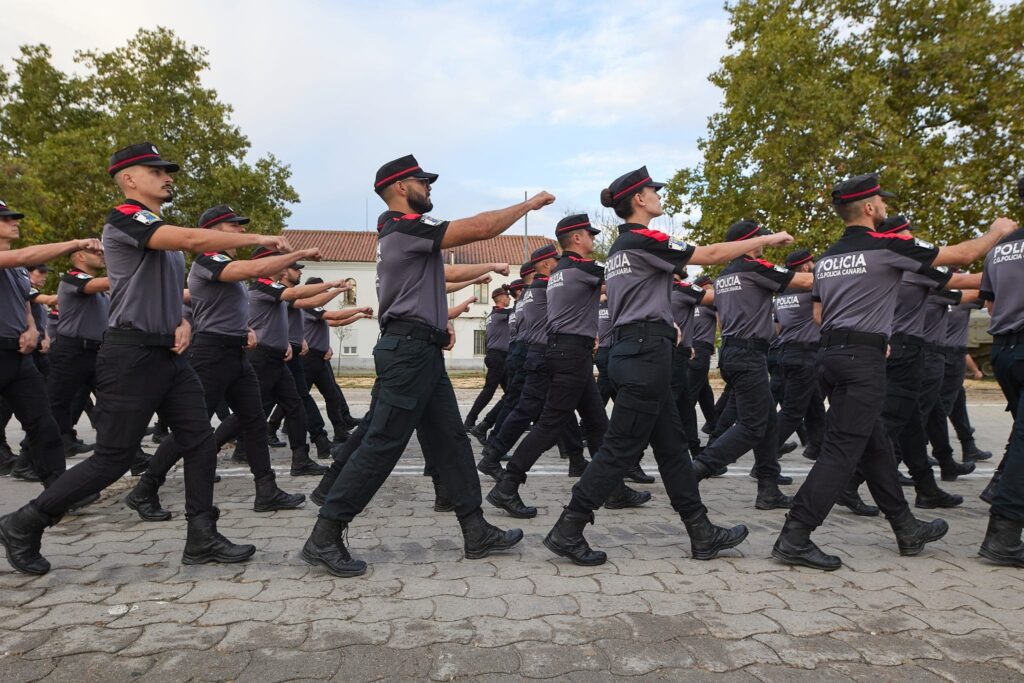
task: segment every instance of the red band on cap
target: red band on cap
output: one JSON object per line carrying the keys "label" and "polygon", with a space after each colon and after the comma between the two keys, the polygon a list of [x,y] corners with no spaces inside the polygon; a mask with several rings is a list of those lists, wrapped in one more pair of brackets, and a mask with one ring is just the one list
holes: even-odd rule
{"label": "red band on cap", "polygon": [[141,155],[118,162],[108,167],[108,173],[124,166],[129,165],[142,159],[151,158],[159,158],[158,154],[149,153],[147,154]]}
{"label": "red band on cap", "polygon": [[879,234],[888,234],[900,231],[909,227],[910,225],[909,221],[908,221],[900,225],[891,228]]}
{"label": "red band on cap", "polygon": [[271,250],[252,256],[253,260],[272,256],[281,255],[279,252]]}
{"label": "red band on cap", "polygon": [[739,238],[738,239],[737,241],[741,241],[746,239],[750,237],[760,230],[762,226],[755,226],[755,228],[750,232]]}
{"label": "red band on cap", "polygon": [[205,228],[209,225],[215,224],[220,221],[227,218],[232,217],[236,217],[236,214],[233,212],[228,212],[218,216],[200,225],[201,228]]}
{"label": "red band on cap", "polygon": [[809,255],[794,262],[787,264],[787,267],[797,266],[809,261],[813,258],[813,255]]}
{"label": "red band on cap", "polygon": [[580,228],[585,227],[589,227],[592,225],[588,222],[585,222],[557,228],[556,232],[562,232]]}
{"label": "red band on cap", "polygon": [[875,186],[866,190],[850,194],[840,195],[840,199],[850,199],[862,196],[866,196],[877,192],[881,190],[880,185],[875,185]]}
{"label": "red band on cap", "polygon": [[379,181],[375,185],[375,187],[379,187],[384,184],[391,180],[396,178],[401,175],[415,171],[419,171],[422,170],[420,166],[416,165],[393,174]]}
{"label": "red band on cap", "polygon": [[652,182],[652,177],[648,177],[644,179],[617,193],[613,195],[613,200],[617,199],[623,195],[647,183]]}

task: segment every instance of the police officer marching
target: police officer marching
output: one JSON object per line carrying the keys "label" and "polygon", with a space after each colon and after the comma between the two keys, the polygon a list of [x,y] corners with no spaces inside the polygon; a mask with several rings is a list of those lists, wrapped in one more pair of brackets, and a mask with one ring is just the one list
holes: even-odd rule
{"label": "police officer marching", "polygon": [[[690,400],[695,407],[699,406],[705,422],[702,431],[709,434],[713,432],[716,426],[715,397],[708,379],[711,358],[715,353],[715,344],[718,325],[717,310],[710,300],[699,303],[693,310],[693,336],[694,352],[689,364],[689,373],[688,382],[691,395]],[[702,275],[694,280],[693,284],[713,294],[713,281],[708,275]],[[695,457],[702,449],[698,435],[694,434],[689,446],[691,455]]]}
{"label": "police officer marching", "polygon": [[831,191],[834,208],[847,227],[841,238],[824,252],[816,264],[814,286],[815,316],[821,325],[820,378],[829,402],[822,450],[797,494],[771,555],[786,563],[826,570],[839,569],[841,558],[825,554],[810,539],[811,532],[822,523],[859,466],[876,503],[891,524],[901,555],[919,555],[925,544],[943,537],[949,528],[941,518],[927,523],[917,520],[910,511],[899,482],[893,452],[881,415],[886,391],[885,359],[899,284],[904,272],[922,273],[934,266],[972,262],[1017,226],[1011,221],[999,218],[984,236],[952,246],[938,247],[907,235],[876,233],[887,217],[885,198],[893,196],[881,189],[876,174],[865,174],[841,182]]}
{"label": "police officer marching", "polygon": [[424,172],[412,154],[384,164],[378,171],[373,188],[389,207],[378,219],[378,283],[381,336],[374,350],[377,378],[375,403],[367,417],[367,434],[333,483],[310,536],[300,552],[303,559],[341,577],[364,574],[367,563],[352,559],[342,539],[348,525],[366,506],[393,469],[417,427],[430,443],[442,443],[449,447],[430,462],[449,495],[461,527],[466,559],[477,559],[514,546],[522,539],[522,530],[503,531],[487,523],[480,509],[481,496],[471,448],[441,352],[454,346],[454,328],[448,323],[442,250],[498,236],[528,212],[551,204],[555,197],[545,192],[510,207],[455,221],[440,220],[425,214],[433,208],[429,192],[438,175]]}
{"label": "police officer marching", "polygon": [[[38,498],[0,520],[0,538],[15,569],[28,573],[45,574],[51,567],[38,551],[45,527],[55,524],[76,501],[99,492],[126,472],[149,422],[155,412],[170,426],[185,453],[186,515],[189,528],[182,563],[229,562],[245,561],[256,551],[253,545],[235,545],[218,533],[212,495],[217,451],[205,406],[202,385],[182,354],[189,347],[191,327],[181,318],[185,260],[181,250],[204,253],[262,244],[287,251],[288,245],[282,237],[238,234],[183,228],[166,224],[156,211],[173,197],[173,175],[179,165],[162,159],[156,147],[147,142],[123,148],[112,155],[108,168],[126,200],[110,211],[103,229],[103,245],[111,287],[109,325],[96,361],[97,443],[94,454],[55,480]],[[59,435],[53,434],[57,452],[61,452]]]}
{"label": "police officer marching", "polygon": [[680,332],[673,322],[669,298],[673,273],[682,273],[687,263],[705,264],[726,262],[758,247],[793,241],[787,234],[754,237],[745,242],[695,246],[648,227],[652,219],[663,214],[658,190],[665,185],[653,181],[645,166],[618,177],[601,195],[602,204],[625,220],[610,251],[605,270],[613,340],[609,361],[610,378],[616,391],[614,408],[602,445],[573,489],[571,500],[543,542],[549,550],[580,565],[599,565],[606,561],[605,553],[592,550],[583,535],[585,525],[594,520],[594,513],[621,483],[622,477],[638,460],[649,442],[671,503],[689,532],[693,558],[707,560],[745,540],[747,527],[721,528],[711,524],[702,503],[684,440],[680,418],[671,394],[670,373],[672,347],[680,342]]}
{"label": "police officer marching", "polygon": [[[259,260],[235,260],[235,249],[203,252],[193,262],[187,280],[193,318],[192,341],[188,354],[189,362],[202,384],[208,418],[224,400],[240,423],[246,438],[246,453],[256,488],[254,511],[262,512],[300,507],[306,497],[301,494],[289,494],[279,489],[271,466],[264,414],[258,379],[244,351],[253,342],[248,325],[248,297],[243,281],[276,274],[295,259],[317,259],[318,249],[309,249]],[[124,500],[144,521],[163,521],[171,518],[171,512],[161,507],[158,492],[171,468],[185,454],[175,434],[163,439],[137,484]],[[219,205],[207,210],[199,217],[199,229],[235,235],[244,233],[250,219],[237,214],[229,205]]]}
{"label": "police officer marching", "polygon": [[465,421],[466,430],[471,430],[476,424],[477,417],[490,402],[499,386],[505,391],[507,387],[506,363],[509,344],[509,320],[512,310],[509,306],[511,299],[510,291],[503,286],[492,290],[491,297],[494,304],[486,319],[485,328],[485,353],[484,362],[486,369],[484,386],[471,407]]}

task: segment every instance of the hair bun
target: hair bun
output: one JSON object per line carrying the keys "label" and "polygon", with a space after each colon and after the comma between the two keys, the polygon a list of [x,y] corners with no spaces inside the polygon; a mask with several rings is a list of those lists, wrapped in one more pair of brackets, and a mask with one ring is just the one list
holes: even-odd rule
{"label": "hair bun", "polygon": [[613,194],[610,188],[606,188],[601,191],[600,195],[600,199],[602,206],[610,208],[614,206]]}

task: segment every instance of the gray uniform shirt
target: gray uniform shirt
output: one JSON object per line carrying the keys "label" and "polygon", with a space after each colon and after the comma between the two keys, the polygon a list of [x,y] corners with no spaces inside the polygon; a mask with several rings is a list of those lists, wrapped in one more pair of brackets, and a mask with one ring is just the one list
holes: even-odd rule
{"label": "gray uniform shirt", "polygon": [[947,324],[945,345],[952,348],[967,348],[967,343],[971,311],[980,309],[984,303],[980,298],[973,301],[952,306],[946,320]]}
{"label": "gray uniform shirt", "polygon": [[522,298],[522,294],[520,293],[520,298],[513,301],[508,320],[509,338],[510,344],[517,341],[518,339],[519,324],[521,320],[520,311],[520,305]]}
{"label": "gray uniform shirt", "polygon": [[775,318],[781,328],[778,339],[780,344],[792,343],[817,344],[820,340],[820,328],[813,318],[813,299],[810,291],[794,290],[787,290],[775,296]]}
{"label": "gray uniform shirt", "polygon": [[493,307],[486,319],[485,328],[485,337],[486,351],[495,350],[503,352],[507,352],[509,347],[510,337],[509,325],[512,312],[509,308],[503,308]]}
{"label": "gray uniform shirt", "polygon": [[191,313],[194,333],[202,332],[230,336],[246,336],[248,328],[249,300],[245,285],[241,282],[225,282],[220,280],[220,275],[232,260],[227,254],[212,252],[197,257],[189,271],[188,284],[191,297]]}
{"label": "gray uniform shirt", "polygon": [[638,224],[625,223],[619,227],[619,234],[609,251],[609,257],[605,264],[609,310],[612,328],[639,322],[652,322],[671,326],[673,321],[669,297],[673,273],[683,274],[687,263],[694,252],[693,246],[659,231],[650,229]]}
{"label": "gray uniform shirt", "polygon": [[695,307],[693,315],[693,331],[694,343],[702,342],[714,346],[717,329],[717,308],[709,304],[704,304]]}
{"label": "gray uniform shirt", "polygon": [[758,258],[743,256],[730,262],[715,280],[715,301],[723,337],[732,337],[744,339],[758,339],[768,342],[775,338],[772,302],[774,294],[785,289],[795,275],[793,271]]}
{"label": "gray uniform shirt", "polygon": [[960,291],[940,290],[935,290],[928,294],[924,307],[924,321],[922,331],[922,337],[926,342],[939,346],[946,346],[947,321],[950,307],[959,304],[962,295]]}
{"label": "gray uniform shirt", "polygon": [[612,341],[612,337],[611,333],[612,329],[610,315],[607,302],[599,303],[598,312],[598,346],[603,348],[611,346]]}
{"label": "gray uniform shirt", "polygon": [[30,307],[32,316],[35,322],[36,328],[41,342],[46,330],[46,319],[47,311],[44,305],[35,301],[41,293],[32,286],[29,295]]}
{"label": "gray uniform shirt", "polygon": [[330,347],[329,322],[323,318],[325,311],[324,306],[302,310],[303,334],[311,353],[316,353],[322,355],[326,354]]}
{"label": "gray uniform shirt", "polygon": [[597,335],[600,288],[604,280],[604,268],[592,259],[587,259],[571,252],[564,252],[561,257],[549,280],[546,292],[547,302],[548,332],[554,334],[567,334],[584,336],[593,338]]}
{"label": "gray uniform shirt", "polygon": [[304,323],[302,311],[294,305],[294,301],[290,301],[287,306],[288,328],[288,343],[294,346],[301,346],[304,338]]}
{"label": "gray uniform shirt", "polygon": [[952,274],[945,268],[931,268],[921,273],[907,272],[903,274],[897,293],[897,299],[892,328],[893,335],[899,333],[925,339],[924,333],[926,302],[928,297],[936,288],[941,287],[950,279]]}
{"label": "gray uniform shirt", "polygon": [[696,307],[704,297],[706,293],[704,289],[695,285],[684,282],[674,282],[670,296],[670,302],[672,309],[674,322],[678,325],[682,333],[681,345],[685,347],[692,347],[694,342],[693,327],[693,314]]}
{"label": "gray uniform shirt", "polygon": [[1024,331],[1024,227],[1002,239],[986,256],[981,286],[981,298],[993,302],[989,331],[992,335],[1003,335]]}
{"label": "gray uniform shirt", "polygon": [[392,320],[398,319],[419,322],[440,330],[447,329],[448,311],[441,244],[449,223],[427,216],[389,211],[382,214],[378,221],[377,284],[380,322],[382,327]]}
{"label": "gray uniform shirt", "polygon": [[923,272],[929,269],[932,262],[938,254],[938,248],[925,241],[908,236],[882,235],[862,226],[847,227],[842,237],[825,252],[815,266],[815,278],[812,290],[813,299],[822,303],[822,333],[841,329],[890,336],[897,295],[897,288],[904,272]]}
{"label": "gray uniform shirt", "polygon": [[521,307],[518,314],[519,338],[528,344],[547,344],[548,316],[546,290],[549,278],[538,274],[534,278],[530,286],[524,290]]}
{"label": "gray uniform shirt", "polygon": [[249,286],[249,315],[248,326],[254,330],[259,345],[268,347],[284,353],[289,348],[287,303],[280,298],[285,289],[284,285],[265,278],[260,278]]}
{"label": "gray uniform shirt", "polygon": [[26,312],[25,305],[28,300],[31,287],[27,270],[21,267],[4,269],[0,273],[0,337],[9,338],[19,338],[26,329]]}
{"label": "gray uniform shirt", "polygon": [[94,279],[90,274],[72,268],[63,275],[57,289],[59,314],[57,325],[57,333],[61,336],[85,339],[100,342],[107,327],[110,304],[109,294],[105,292],[86,294],[83,290],[87,283]]}

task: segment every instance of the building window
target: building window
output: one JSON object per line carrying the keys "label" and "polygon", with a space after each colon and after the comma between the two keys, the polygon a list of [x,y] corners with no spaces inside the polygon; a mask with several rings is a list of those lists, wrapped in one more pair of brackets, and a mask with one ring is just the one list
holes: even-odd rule
{"label": "building window", "polygon": [[474,330],[474,355],[478,356],[482,356],[486,354],[486,330]]}
{"label": "building window", "polygon": [[349,306],[355,306],[357,303],[357,287],[355,279],[349,278],[344,281],[350,288],[343,293],[344,299],[344,305]]}
{"label": "building window", "polygon": [[489,298],[489,284],[478,284],[474,286],[474,295],[476,296],[479,303],[486,304]]}
{"label": "building window", "polygon": [[341,354],[348,356],[354,356],[358,354],[357,346],[349,346],[343,345],[341,348]]}

